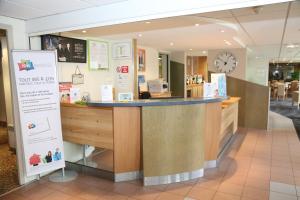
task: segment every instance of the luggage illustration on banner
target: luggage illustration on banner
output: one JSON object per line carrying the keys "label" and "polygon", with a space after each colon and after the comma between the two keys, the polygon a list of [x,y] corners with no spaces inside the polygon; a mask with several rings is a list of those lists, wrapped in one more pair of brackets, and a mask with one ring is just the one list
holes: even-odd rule
{"label": "luggage illustration on banner", "polygon": [[27,127],[29,135],[30,136],[36,135],[44,132],[50,131],[50,126],[49,119],[47,118],[43,118],[45,119],[38,119],[31,121],[27,123]]}

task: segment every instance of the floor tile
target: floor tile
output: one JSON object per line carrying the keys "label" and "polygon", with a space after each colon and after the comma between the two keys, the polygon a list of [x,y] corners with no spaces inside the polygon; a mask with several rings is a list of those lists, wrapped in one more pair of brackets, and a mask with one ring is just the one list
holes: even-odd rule
{"label": "floor tile", "polygon": [[242,196],[250,198],[254,200],[267,200],[269,197],[269,191],[267,190],[263,190],[251,187],[249,187],[245,186],[243,191]]}
{"label": "floor tile", "polygon": [[132,197],[132,198],[140,200],[153,200],[157,198],[162,192],[160,191],[146,188],[142,188],[138,190]]}
{"label": "floor tile", "polygon": [[282,193],[288,194],[296,196],[297,192],[296,194],[296,189],[295,185],[291,185],[283,183],[280,183],[271,181],[270,184],[270,191]]}
{"label": "floor tile", "polygon": [[243,190],[243,186],[235,184],[227,183],[222,183],[218,189],[219,192],[235,195],[241,196],[239,195],[241,195]]}
{"label": "floor tile", "polygon": [[183,196],[173,194],[165,192],[163,192],[158,196],[159,197],[155,199],[158,200],[184,200],[185,197]]}
{"label": "floor tile", "polygon": [[168,186],[167,187],[165,191],[171,193],[177,194],[179,195],[183,195],[183,196],[185,195],[191,190],[192,186],[180,183],[173,183],[175,184],[171,184]]}
{"label": "floor tile", "polygon": [[297,200],[297,196],[290,195],[281,193],[279,193],[271,191],[270,193],[270,197],[269,200]]}
{"label": "floor tile", "polygon": [[198,186],[194,186],[190,191],[187,196],[188,197],[189,197],[201,200],[211,200],[215,194],[217,192],[214,190],[208,189]]}
{"label": "floor tile", "polygon": [[233,195],[220,192],[217,192],[214,197],[213,200],[240,200],[240,196]]}

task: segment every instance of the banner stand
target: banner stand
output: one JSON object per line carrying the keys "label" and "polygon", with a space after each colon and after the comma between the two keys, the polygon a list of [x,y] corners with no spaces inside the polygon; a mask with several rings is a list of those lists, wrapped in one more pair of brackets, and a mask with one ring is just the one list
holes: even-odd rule
{"label": "banner stand", "polygon": [[76,171],[69,170],[65,170],[65,168],[62,168],[62,171],[58,171],[54,173],[49,176],[49,181],[54,182],[60,182],[58,183],[65,182],[69,182],[75,180],[77,178],[78,174]]}

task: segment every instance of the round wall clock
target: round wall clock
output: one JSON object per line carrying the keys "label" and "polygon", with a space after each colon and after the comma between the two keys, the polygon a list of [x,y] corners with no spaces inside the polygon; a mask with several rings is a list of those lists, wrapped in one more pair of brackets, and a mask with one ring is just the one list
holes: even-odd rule
{"label": "round wall clock", "polygon": [[214,61],[215,66],[219,72],[226,73],[230,73],[234,71],[237,66],[237,60],[235,56],[232,53],[228,52],[224,52],[222,53],[221,53],[216,57],[215,62]]}

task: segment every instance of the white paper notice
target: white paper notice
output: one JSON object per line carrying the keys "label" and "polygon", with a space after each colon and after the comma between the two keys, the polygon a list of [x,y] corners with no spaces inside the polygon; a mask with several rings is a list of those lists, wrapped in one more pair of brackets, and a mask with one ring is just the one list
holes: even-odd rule
{"label": "white paper notice", "polygon": [[90,69],[108,69],[109,67],[109,56],[108,54],[109,50],[108,46],[109,46],[107,42],[105,42],[89,40],[88,42],[89,48],[89,65]]}
{"label": "white paper notice", "polygon": [[59,86],[56,71],[56,55],[54,51],[12,51],[13,58],[15,81],[17,92],[19,115],[20,113],[21,134],[24,151],[26,171],[26,175],[30,176],[58,169],[65,167],[60,115]]}
{"label": "white paper notice", "polygon": [[104,101],[113,101],[113,90],[112,85],[102,85],[101,88],[101,100]]}
{"label": "white paper notice", "polygon": [[75,103],[76,101],[80,101],[81,99],[80,93],[80,89],[78,88],[70,88],[70,103]]}
{"label": "white paper notice", "polygon": [[202,96],[207,97],[213,97],[217,96],[216,91],[217,93],[216,88],[216,84],[214,83],[204,83],[204,92],[203,90],[204,95]]}

